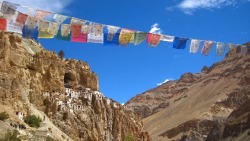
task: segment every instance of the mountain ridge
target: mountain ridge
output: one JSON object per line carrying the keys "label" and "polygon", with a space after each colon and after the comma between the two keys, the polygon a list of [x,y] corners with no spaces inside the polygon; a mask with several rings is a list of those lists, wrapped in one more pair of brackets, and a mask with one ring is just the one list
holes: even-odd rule
{"label": "mountain ridge", "polygon": [[[224,123],[232,112],[245,103],[250,97],[250,55],[250,43],[246,43],[247,51],[246,55],[241,55],[241,47],[239,46],[226,55],[225,59],[212,65],[211,67],[203,67],[200,73],[193,74],[191,73],[186,73],[181,76],[179,80],[170,81],[136,96],[127,102],[126,105],[142,116],[145,128],[149,133],[153,140],[189,140],[187,139],[196,140],[206,140],[209,135],[210,137],[210,132],[219,122],[223,127],[222,131],[225,125]],[[225,140],[221,134],[219,140]]]}

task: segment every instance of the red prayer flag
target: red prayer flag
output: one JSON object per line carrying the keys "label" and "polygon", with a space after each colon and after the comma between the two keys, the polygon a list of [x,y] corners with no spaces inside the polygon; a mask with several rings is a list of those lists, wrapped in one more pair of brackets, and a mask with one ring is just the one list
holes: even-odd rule
{"label": "red prayer flag", "polygon": [[73,25],[71,26],[72,30],[72,36],[75,37],[79,37],[81,33],[81,25]]}
{"label": "red prayer flag", "polygon": [[28,15],[18,12],[18,16],[17,17],[16,22],[22,25],[24,25],[28,17]]}
{"label": "red prayer flag", "polygon": [[157,46],[159,44],[161,37],[161,35],[160,34],[156,34],[148,33],[147,37],[147,41],[149,44],[149,45],[153,46]]}
{"label": "red prayer flag", "polygon": [[0,30],[5,31],[7,26],[7,20],[5,19],[0,19]]}

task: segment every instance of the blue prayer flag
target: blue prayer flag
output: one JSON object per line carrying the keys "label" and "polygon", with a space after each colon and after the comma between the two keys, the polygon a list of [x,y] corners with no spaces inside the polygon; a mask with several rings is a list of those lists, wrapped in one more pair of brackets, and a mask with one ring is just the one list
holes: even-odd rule
{"label": "blue prayer flag", "polygon": [[121,29],[119,27],[107,26],[108,27],[104,28],[104,45],[118,45],[119,43],[119,38]]}
{"label": "blue prayer flag", "polygon": [[185,49],[187,40],[189,40],[187,38],[183,38],[175,37],[174,39],[173,48],[180,49]]}
{"label": "blue prayer flag", "polygon": [[39,31],[38,33],[38,27],[34,28],[30,28],[26,25],[23,26],[22,34],[23,38],[29,38],[37,40],[38,39],[38,35]]}

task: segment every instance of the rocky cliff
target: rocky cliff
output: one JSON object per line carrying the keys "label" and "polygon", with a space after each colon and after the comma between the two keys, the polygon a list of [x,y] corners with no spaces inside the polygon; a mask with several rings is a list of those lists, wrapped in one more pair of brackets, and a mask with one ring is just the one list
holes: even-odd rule
{"label": "rocky cliff", "polygon": [[[26,136],[26,140],[37,140],[42,139],[38,136],[47,131],[53,138],[61,140],[105,141],[104,140],[110,141],[114,140],[116,141],[123,140],[126,136],[131,135],[138,139],[144,135],[142,122],[139,116],[131,112],[125,107],[114,101],[104,96],[99,92],[98,79],[97,75],[92,72],[88,64],[82,61],[65,59],[58,57],[56,53],[45,50],[40,44],[30,39],[22,39],[20,35],[9,33],[0,32],[0,105],[1,107],[0,112],[6,111],[11,117],[7,122],[0,121],[0,139],[7,129],[14,130],[8,123],[21,123],[27,126],[27,130],[20,131],[21,134]],[[32,114],[40,116],[43,120],[43,126],[39,129],[32,128],[23,122],[22,117],[17,117],[16,113],[22,113],[24,116]]]}
{"label": "rocky cliff", "polygon": [[248,49],[247,53],[243,55],[241,53],[241,47],[239,46],[234,50],[236,54],[234,52],[230,52],[221,62],[216,63],[210,67],[203,67],[201,73],[196,74],[188,73],[183,74],[179,80],[170,81],[160,86],[145,92],[136,96],[125,104],[141,115],[144,119],[145,130],[149,131],[149,133],[153,140],[176,140],[186,141],[190,140],[194,141],[215,140],[228,140],[239,139],[244,141],[249,139],[249,107],[246,103],[250,100],[250,45],[249,43],[245,45]]}

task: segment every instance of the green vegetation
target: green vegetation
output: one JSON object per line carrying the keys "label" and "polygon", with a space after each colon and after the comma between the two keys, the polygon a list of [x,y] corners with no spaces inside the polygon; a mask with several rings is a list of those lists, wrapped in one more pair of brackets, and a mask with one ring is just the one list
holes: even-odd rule
{"label": "green vegetation", "polygon": [[46,141],[58,141],[48,136],[46,139]]}
{"label": "green vegetation", "polygon": [[4,121],[5,120],[9,118],[9,115],[5,112],[1,112],[0,115],[0,120]]}
{"label": "green vegetation", "polygon": [[9,129],[5,135],[5,138],[1,141],[21,141],[21,138],[19,136],[19,132],[17,130],[11,131]]}
{"label": "green vegetation", "polygon": [[24,118],[24,122],[28,124],[29,126],[38,128],[39,126],[40,128],[40,124],[42,120],[41,119],[39,116],[31,115],[28,116]]}
{"label": "green vegetation", "polygon": [[135,141],[135,138],[134,137],[130,132],[125,138],[123,141]]}

